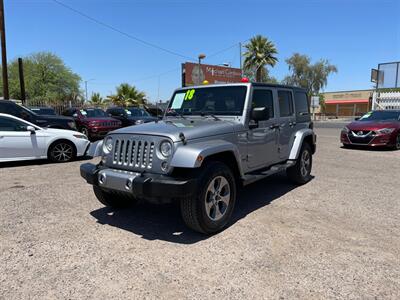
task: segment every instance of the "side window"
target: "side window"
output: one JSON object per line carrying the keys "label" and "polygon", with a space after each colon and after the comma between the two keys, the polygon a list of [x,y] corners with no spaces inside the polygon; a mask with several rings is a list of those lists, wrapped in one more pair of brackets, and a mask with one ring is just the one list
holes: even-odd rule
{"label": "side window", "polygon": [[20,111],[16,109],[16,107],[10,103],[1,103],[0,106],[0,112],[3,113],[9,114],[15,116],[20,117]]}
{"label": "side window", "polygon": [[301,116],[309,113],[309,104],[306,93],[302,92],[295,92],[295,100],[296,114]]}
{"label": "side window", "polygon": [[252,106],[253,107],[267,107],[269,108],[269,112],[270,118],[273,118],[274,116],[273,95],[271,90],[266,90],[256,89],[253,91]]}
{"label": "side window", "polygon": [[292,95],[290,91],[278,91],[278,98],[280,114],[280,117],[285,117],[292,116],[294,111],[293,108],[293,104]]}
{"label": "side window", "polygon": [[15,120],[3,117],[0,117],[0,131],[25,131],[27,130],[27,126],[25,123]]}

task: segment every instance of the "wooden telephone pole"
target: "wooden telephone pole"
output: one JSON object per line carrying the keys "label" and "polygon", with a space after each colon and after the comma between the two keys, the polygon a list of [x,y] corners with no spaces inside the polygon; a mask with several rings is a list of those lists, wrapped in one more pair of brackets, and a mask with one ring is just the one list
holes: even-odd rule
{"label": "wooden telephone pole", "polygon": [[4,99],[9,99],[8,77],[7,64],[6,46],[5,25],[4,8],[4,4],[3,0],[0,0],[0,26],[1,42],[2,62],[2,68],[3,88],[3,95]]}

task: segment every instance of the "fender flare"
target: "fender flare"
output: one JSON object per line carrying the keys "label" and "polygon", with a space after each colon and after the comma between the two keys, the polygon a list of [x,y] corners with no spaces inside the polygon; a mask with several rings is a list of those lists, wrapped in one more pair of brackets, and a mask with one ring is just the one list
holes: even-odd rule
{"label": "fender flare", "polygon": [[306,129],[302,129],[296,132],[294,139],[294,140],[289,156],[289,160],[295,160],[298,158],[304,139],[309,136],[312,136],[313,142],[314,144],[315,142],[315,134],[312,129],[307,128]]}
{"label": "fender flare", "polygon": [[[224,152],[229,152],[233,153],[237,163],[239,171],[242,172],[242,169],[240,161],[240,154],[237,146],[227,141],[223,140],[212,140],[210,141],[206,141],[194,143],[192,144],[182,145],[177,148],[170,163],[170,167],[192,168],[196,168],[200,167],[203,161],[208,157],[212,155]],[[200,155],[202,158],[201,160],[197,160]]]}

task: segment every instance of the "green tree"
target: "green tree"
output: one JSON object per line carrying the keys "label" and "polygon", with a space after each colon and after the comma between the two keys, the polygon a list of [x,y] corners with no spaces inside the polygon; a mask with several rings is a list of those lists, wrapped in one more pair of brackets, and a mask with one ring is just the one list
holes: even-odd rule
{"label": "green tree", "polygon": [[268,66],[274,67],[278,60],[276,56],[278,52],[274,44],[267,38],[260,35],[256,35],[245,45],[246,51],[244,54],[244,72],[247,74],[255,74],[255,78],[257,82],[262,82],[268,79],[268,72],[266,68]]}
{"label": "green tree", "polygon": [[322,59],[315,63],[311,65],[311,60],[308,56],[296,53],[286,60],[286,64],[287,63],[289,67],[290,75],[285,77],[286,78],[282,81],[286,84],[297,86],[301,87],[306,89],[309,95],[318,95],[321,89],[323,89],[327,84],[328,77],[333,73],[337,73],[337,67],[330,64],[328,60]]}
{"label": "green tree", "polygon": [[93,93],[89,102],[90,102],[91,105],[98,106],[102,106],[104,104],[104,100],[101,96],[100,93]]}
{"label": "green tree", "polygon": [[[80,86],[81,77],[73,72],[66,66],[61,58],[56,55],[49,52],[38,52],[23,58],[25,86],[27,99],[35,100],[58,101],[78,101],[81,95]],[[16,99],[21,99],[18,66],[18,60],[16,59],[9,63],[9,83],[10,97]]]}
{"label": "green tree", "polygon": [[107,96],[110,102],[111,102],[116,105],[121,106],[125,106],[123,107],[134,105],[139,106],[144,105],[147,103],[145,94],[144,93],[139,91],[133,86],[127,83],[123,83],[116,87],[116,94]]}

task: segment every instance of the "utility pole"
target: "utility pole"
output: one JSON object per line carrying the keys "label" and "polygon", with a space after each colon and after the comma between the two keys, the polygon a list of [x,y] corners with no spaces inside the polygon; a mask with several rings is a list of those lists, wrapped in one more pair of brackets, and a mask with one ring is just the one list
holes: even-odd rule
{"label": "utility pole", "polygon": [[2,68],[3,88],[3,95],[4,99],[9,99],[8,77],[7,64],[6,45],[5,28],[4,5],[4,4],[3,0],[0,0],[0,28],[1,40],[2,60]]}
{"label": "utility pole", "polygon": [[243,78],[243,74],[242,61],[242,44],[243,43],[239,42],[239,55],[240,63],[241,75]]}
{"label": "utility pole", "polygon": [[19,74],[20,88],[22,104],[25,105],[26,98],[25,87],[24,77],[23,68],[23,62],[22,58],[18,58]]}
{"label": "utility pole", "polygon": [[88,101],[88,97],[87,84],[88,81],[85,81],[85,101],[87,102]]}

